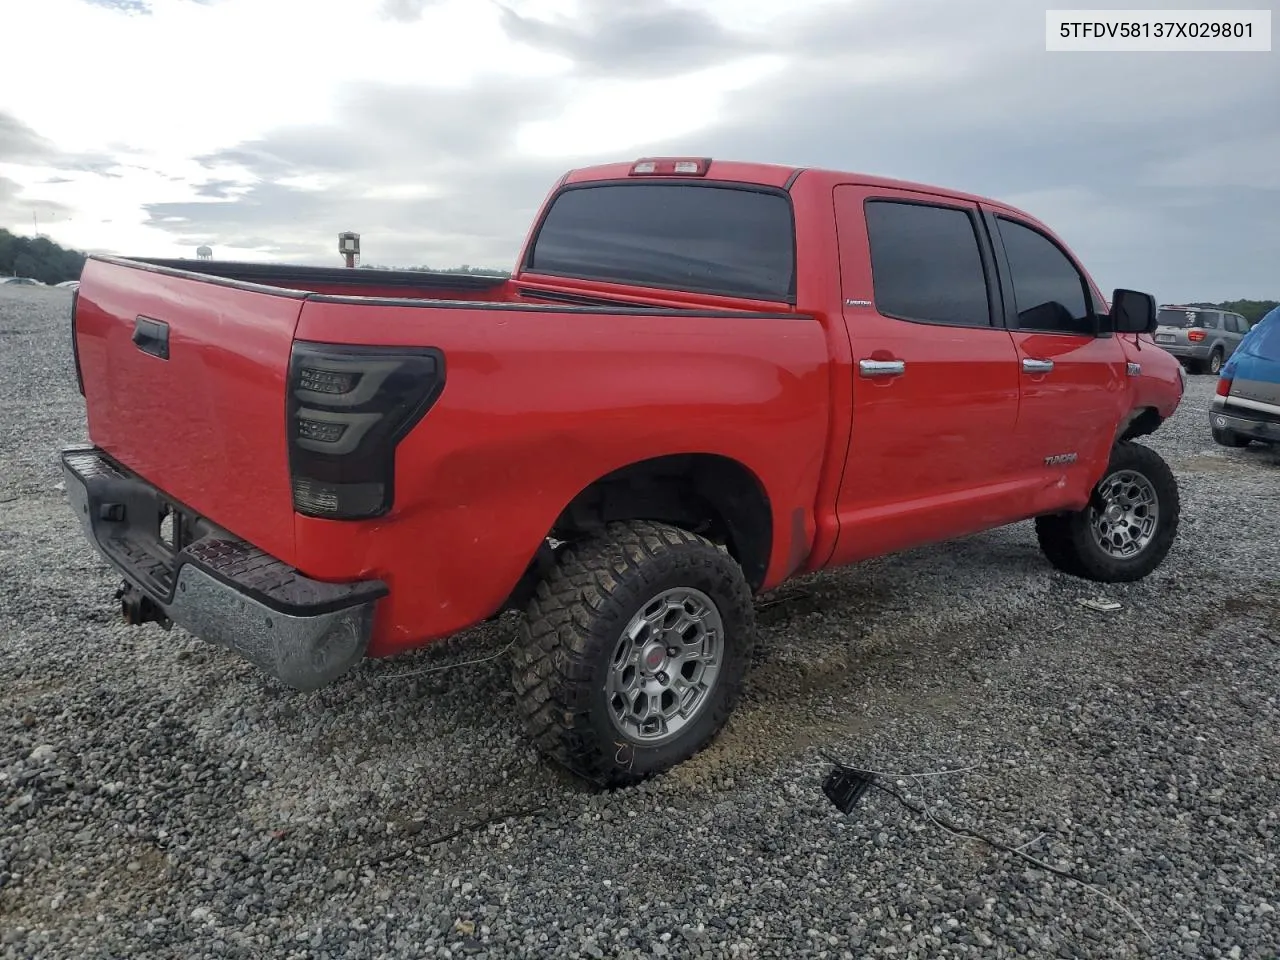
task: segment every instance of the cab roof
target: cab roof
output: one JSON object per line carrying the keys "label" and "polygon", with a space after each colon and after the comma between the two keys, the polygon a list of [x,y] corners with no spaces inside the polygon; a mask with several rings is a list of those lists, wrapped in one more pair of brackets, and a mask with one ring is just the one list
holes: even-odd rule
{"label": "cab roof", "polygon": [[838,183],[855,183],[860,185],[918,192],[1013,209],[994,199],[939,186],[854,172],[807,167],[693,157],[647,157],[632,161],[610,163],[575,169],[567,173],[561,185],[612,180],[639,180],[645,177],[633,173],[638,163],[698,162],[705,172],[697,174],[680,174],[664,175],[664,179],[686,179],[703,182],[710,181],[751,184],[789,189],[802,178],[807,182],[820,179],[822,186],[833,186]]}

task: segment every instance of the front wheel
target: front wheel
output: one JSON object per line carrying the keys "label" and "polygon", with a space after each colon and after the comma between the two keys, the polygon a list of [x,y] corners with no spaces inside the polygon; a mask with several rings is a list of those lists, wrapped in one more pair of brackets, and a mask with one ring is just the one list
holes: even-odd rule
{"label": "front wheel", "polygon": [[697,753],[716,736],[736,704],[754,643],[754,606],[740,566],[714,543],[687,531],[661,522],[611,523],[604,536],[563,548],[555,569],[539,586],[527,610],[512,677],[528,733],[542,753],[588,781],[607,787],[629,785],[671,768]]}
{"label": "front wheel", "polygon": [[1161,564],[1172,547],[1180,518],[1180,501],[1176,479],[1165,461],[1151,449],[1132,442],[1121,442],[1113,450],[1107,471],[1092,493],[1090,505],[1079,511],[1036,518],[1036,531],[1043,554],[1055,567],[1072,575],[1099,582],[1128,582],[1144,578]]}

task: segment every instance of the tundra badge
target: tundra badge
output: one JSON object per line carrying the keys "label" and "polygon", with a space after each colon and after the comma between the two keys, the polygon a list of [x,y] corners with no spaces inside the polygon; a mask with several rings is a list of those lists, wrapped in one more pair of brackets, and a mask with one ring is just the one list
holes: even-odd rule
{"label": "tundra badge", "polygon": [[1073,463],[1077,460],[1077,453],[1071,453],[1049,456],[1044,459],[1045,466],[1061,465]]}

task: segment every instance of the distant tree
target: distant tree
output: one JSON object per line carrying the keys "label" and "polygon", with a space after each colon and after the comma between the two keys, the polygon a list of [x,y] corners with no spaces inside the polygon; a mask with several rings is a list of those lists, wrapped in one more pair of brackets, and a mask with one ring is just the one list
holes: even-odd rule
{"label": "distant tree", "polygon": [[1242,315],[1251,324],[1257,323],[1268,312],[1280,305],[1280,301],[1270,300],[1265,301],[1247,300],[1236,300],[1234,301],[1227,301],[1214,305],[1219,308]]}
{"label": "distant tree", "polygon": [[86,257],[83,253],[63,248],[44,237],[31,238],[14,234],[0,227],[0,276],[26,276],[49,284],[78,279],[82,273]]}
{"label": "distant tree", "polygon": [[1268,312],[1278,306],[1280,302],[1272,300],[1263,301],[1249,300],[1235,300],[1215,303],[1211,302],[1195,302],[1187,305],[1200,308],[1217,309],[1240,314],[1251,324],[1255,324]]}

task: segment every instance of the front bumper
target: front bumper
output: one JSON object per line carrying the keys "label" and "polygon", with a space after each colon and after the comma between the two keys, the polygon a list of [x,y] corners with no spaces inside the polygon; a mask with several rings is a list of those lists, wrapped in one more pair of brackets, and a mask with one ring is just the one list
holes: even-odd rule
{"label": "front bumper", "polygon": [[1280,443],[1280,422],[1273,420],[1249,417],[1237,409],[1228,408],[1221,399],[1215,399],[1210,410],[1209,419],[1211,428],[1232,433],[1255,440],[1272,443]]}
{"label": "front bumper", "polygon": [[[93,447],[71,447],[61,452],[67,494],[89,540],[126,581],[125,595],[133,595],[161,624],[175,623],[201,639],[231,649],[269,675],[298,690],[309,691],[334,681],[364,657],[371,636],[375,603],[388,592],[386,584],[376,580],[337,584],[313,580],[246,542],[204,520]],[[162,536],[162,519],[172,515],[172,539]]]}

